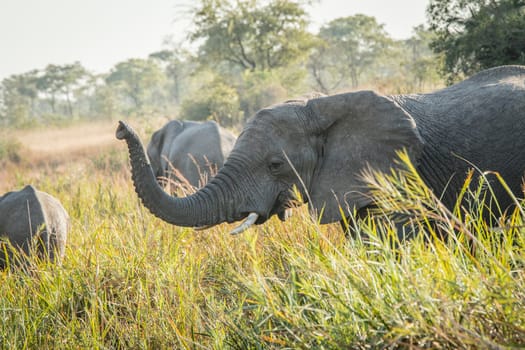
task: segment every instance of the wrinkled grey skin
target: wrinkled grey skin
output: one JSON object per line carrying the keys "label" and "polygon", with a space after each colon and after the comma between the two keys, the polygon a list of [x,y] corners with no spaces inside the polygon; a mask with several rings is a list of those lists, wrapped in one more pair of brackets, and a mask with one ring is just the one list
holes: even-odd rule
{"label": "wrinkled grey skin", "polygon": [[[26,255],[36,252],[41,257],[47,257],[52,261],[60,262],[64,254],[69,224],[69,217],[66,211],[58,200],[49,194],[37,190],[32,186],[28,185],[21,190],[6,193],[0,197],[0,235],[4,241],[0,246],[0,268],[4,268],[8,265],[16,264],[21,260],[13,261],[13,256],[7,248],[6,241]],[[8,252],[7,260],[4,251],[5,247]]]}
{"label": "wrinkled grey skin", "polygon": [[[147,148],[147,153],[155,176],[167,178],[182,182],[186,180],[194,187],[202,187],[223,165],[225,160],[231,151],[236,140],[236,136],[213,121],[201,122],[171,120],[153,134]],[[183,178],[178,175],[173,169],[177,170]]]}
{"label": "wrinkled grey skin", "polygon": [[[374,204],[359,176],[367,166],[380,171],[389,171],[394,165],[397,150],[406,149],[423,180],[449,208],[453,206],[467,174],[473,163],[481,171],[498,171],[504,178],[515,195],[522,197],[521,187],[525,166],[525,66],[505,66],[484,71],[460,83],[429,94],[382,96],[370,91],[360,91],[285,103],[261,110],[249,120],[224,166],[206,186],[191,196],[180,198],[169,197],[156,183],[154,175],[144,156],[140,141],[130,127],[122,121],[117,130],[117,138],[126,140],[130,151],[133,181],[137,192],[143,203],[154,215],[170,223],[181,226],[204,226],[241,220],[253,211],[259,215],[255,224],[261,224],[275,214],[284,219],[284,210],[291,205],[293,198],[289,190],[296,184],[315,216],[322,212],[321,224],[342,220],[340,205],[346,217],[354,210],[362,211]],[[494,190],[502,210],[511,205],[513,201],[501,186],[495,185]]]}

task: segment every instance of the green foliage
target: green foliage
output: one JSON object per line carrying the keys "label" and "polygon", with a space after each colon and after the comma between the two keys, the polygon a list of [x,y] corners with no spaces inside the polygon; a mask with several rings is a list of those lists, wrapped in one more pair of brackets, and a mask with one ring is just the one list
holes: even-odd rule
{"label": "green foliage", "polygon": [[[260,109],[278,102],[286,101],[290,91],[287,89],[297,85],[297,76],[293,74],[293,71],[286,69],[277,70],[262,72],[255,72],[247,71],[242,74],[242,85],[239,87],[241,99],[241,107],[244,113],[245,120]],[[289,73],[292,73],[289,79],[285,79],[289,76]]]}
{"label": "green foliage", "polygon": [[201,90],[195,93],[195,96],[191,96],[182,102],[180,115],[185,119],[201,121],[204,120],[215,120],[220,124],[229,127],[236,125],[241,121],[241,114],[239,104],[239,97],[235,89],[220,81],[216,81],[211,84],[206,86]]}
{"label": "green foliage", "polygon": [[[21,74],[8,77],[2,81],[2,98],[4,106],[3,117],[5,124],[20,127],[26,127],[31,126],[54,119],[71,119],[74,115],[73,107],[76,93],[89,75],[78,61],[72,64],[60,65],[49,64],[43,71],[34,70]],[[57,107],[64,107],[62,111]]]}
{"label": "green foliage", "polygon": [[[230,125],[237,125],[265,106],[316,91],[330,93],[362,87],[375,89],[385,93],[400,93],[431,89],[441,85],[435,73],[435,66],[439,64],[441,57],[428,52],[427,45],[432,36],[420,27],[408,41],[393,41],[374,17],[359,15],[336,19],[322,27],[317,36],[307,31],[309,21],[305,7],[309,0],[199,0],[188,14],[195,21],[188,40],[179,43],[165,42],[166,48],[150,54],[148,59],[131,58],[116,64],[109,72],[93,76],[78,62],[62,65],[50,64],[45,68],[11,76],[0,83],[0,123],[5,126],[27,127],[70,122],[74,120],[115,119],[121,116],[168,116],[178,114],[181,109],[196,119],[212,118]],[[199,49],[193,54],[184,48],[188,43]],[[224,86],[214,87],[215,78]],[[204,92],[213,94],[204,98]],[[191,101],[196,101],[197,105],[190,106]],[[240,108],[244,115],[237,115]]]}
{"label": "green foliage", "polygon": [[114,87],[103,84],[95,87],[94,93],[91,99],[91,109],[94,116],[100,118],[106,118],[113,119],[117,114],[121,106],[119,103],[118,94]]}
{"label": "green foliage", "polygon": [[161,88],[164,82],[165,77],[158,65],[151,60],[137,59],[131,59],[117,64],[106,78],[106,83],[122,94],[124,98],[129,100],[134,108],[139,109],[143,108],[147,103],[155,98],[155,94],[163,94]]}
{"label": "green foliage", "polygon": [[48,65],[36,81],[36,86],[40,93],[47,94],[53,115],[57,113],[56,104],[58,95],[61,95],[65,97],[67,104],[66,103],[67,114],[71,117],[73,114],[72,101],[71,101],[73,90],[80,81],[88,75],[87,71],[84,68],[78,61],[74,63],[61,66],[52,64]]}
{"label": "green foliage", "polygon": [[365,71],[365,76],[375,87],[381,91],[387,91],[398,94],[429,91],[442,86],[442,82],[439,74],[441,66],[440,63],[440,57],[432,51],[429,45],[434,37],[434,33],[428,30],[423,26],[414,27],[413,34],[410,38],[393,42],[388,51],[388,55],[382,55],[371,68],[376,72]]}
{"label": "green foliage", "polygon": [[431,29],[438,35],[431,45],[436,52],[444,54],[444,72],[448,77],[449,83],[484,69],[496,66],[510,64],[525,64],[525,42],[523,38],[525,34],[525,1],[519,0],[432,0],[427,10]]}
{"label": "green foliage", "polygon": [[420,91],[424,89],[424,83],[427,82],[434,83],[439,82],[438,69],[440,61],[431,51],[430,44],[434,38],[434,34],[423,26],[414,27],[414,35],[404,42],[404,48],[409,54],[404,56],[406,60],[402,66],[404,75],[406,77],[412,77],[413,80],[412,91]]}
{"label": "green foliage", "polygon": [[254,70],[267,70],[287,66],[305,57],[311,45],[311,35],[305,30],[308,24],[306,12],[298,2],[289,0],[269,1],[252,0],[244,1],[233,1],[201,0],[197,6],[194,15],[194,21],[196,28],[190,37],[194,41],[203,40],[200,50],[200,57],[212,64],[216,64],[226,61],[243,69]]}
{"label": "green foliage", "polygon": [[360,14],[333,20],[319,30],[319,41],[316,50],[311,57],[309,65],[318,87],[322,92],[328,93],[341,86],[349,80],[353,89],[359,85],[359,78],[365,70],[374,64],[380,55],[386,52],[392,41],[384,30],[382,25],[378,24],[374,17]]}
{"label": "green foliage", "polygon": [[180,102],[183,91],[183,83],[192,70],[192,67],[187,63],[191,58],[187,52],[179,49],[172,50],[163,50],[150,54],[149,58],[160,64],[163,69],[166,76],[171,82],[169,89],[169,95],[176,103]]}
{"label": "green foliage", "polygon": [[38,82],[38,71],[33,70],[23,74],[10,76],[2,81],[0,90],[2,105],[3,124],[19,126],[24,126],[31,123],[34,115],[34,109],[35,101],[38,95],[37,80]]}
{"label": "green foliage", "polygon": [[[235,348],[305,348],[338,349],[399,348],[477,349],[522,348],[525,344],[525,260],[522,206],[508,212],[496,228],[485,225],[475,207],[464,207],[448,213],[424,186],[412,168],[386,175],[370,174],[369,180],[384,212],[404,210],[416,218],[420,228],[431,231],[434,226],[425,225],[431,219],[450,235],[447,243],[432,236],[396,244],[394,229],[388,219],[360,221],[357,230],[369,237],[367,241],[344,238],[338,225],[320,226],[311,222],[306,210],[297,210],[288,222],[272,220],[239,236],[227,235],[231,227],[225,224],[201,233],[168,225],[150,215],[137,199],[126,170],[96,165],[77,170],[73,166],[61,175],[50,169],[40,169],[44,177],[36,178],[22,171],[19,183],[31,183],[59,198],[71,216],[71,231],[64,261],[60,267],[34,261],[28,273],[0,271],[0,332],[2,348],[74,349],[81,348]],[[107,161],[120,163],[127,155],[122,151],[108,155]]]}

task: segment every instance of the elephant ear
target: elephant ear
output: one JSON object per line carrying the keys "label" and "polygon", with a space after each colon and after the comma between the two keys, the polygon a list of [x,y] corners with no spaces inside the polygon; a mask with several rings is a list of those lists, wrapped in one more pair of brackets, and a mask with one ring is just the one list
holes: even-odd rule
{"label": "elephant ear", "polygon": [[164,142],[165,135],[163,127],[162,129],[158,130],[153,133],[150,141],[147,147],[147,154],[152,167],[154,172],[156,176],[160,175],[159,171],[161,170],[161,153]]}
{"label": "elephant ear", "polygon": [[422,141],[418,133],[414,119],[389,97],[379,95],[371,91],[361,91],[311,99],[307,104],[313,113],[308,123],[313,133],[324,139],[319,163],[310,188],[310,210],[317,216],[321,215],[320,222],[327,223],[342,220],[341,208],[347,217],[355,209],[359,209],[371,204],[373,200],[367,194],[367,188],[362,179],[362,172],[369,168],[381,171],[387,171],[395,165],[396,151],[406,149],[413,163],[417,160],[422,148]]}
{"label": "elephant ear", "polygon": [[162,156],[167,156],[164,151],[165,146],[166,142],[172,142],[173,140],[183,128],[183,123],[177,120],[170,121],[161,128],[153,133],[150,141],[147,147],[147,154],[152,167],[154,172],[156,176],[164,176],[165,165],[164,167],[165,161]]}

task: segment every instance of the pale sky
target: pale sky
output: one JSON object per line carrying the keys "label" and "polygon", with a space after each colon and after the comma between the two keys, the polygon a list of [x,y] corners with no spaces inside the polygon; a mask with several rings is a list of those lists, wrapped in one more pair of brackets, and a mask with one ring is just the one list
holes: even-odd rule
{"label": "pale sky", "polygon": [[[10,75],[23,73],[33,69],[43,69],[49,63],[62,65],[80,61],[85,68],[96,73],[108,72],[117,63],[132,58],[145,58],[151,53],[165,48],[163,41],[169,36],[179,39],[184,38],[190,24],[187,10],[194,0],[0,0],[0,81]],[[404,39],[410,37],[413,27],[426,22],[425,10],[429,0],[320,0],[308,10],[315,28],[311,29],[315,33],[319,26],[335,18],[348,16],[360,13],[375,17],[379,23],[384,24],[387,32],[395,39]]]}

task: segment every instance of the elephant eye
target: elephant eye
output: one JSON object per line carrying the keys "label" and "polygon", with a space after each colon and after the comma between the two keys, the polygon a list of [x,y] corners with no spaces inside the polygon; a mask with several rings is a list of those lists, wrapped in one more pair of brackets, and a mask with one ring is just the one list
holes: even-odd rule
{"label": "elephant eye", "polygon": [[284,164],[283,161],[279,160],[271,160],[269,164],[269,169],[272,171],[278,171],[283,165]]}

